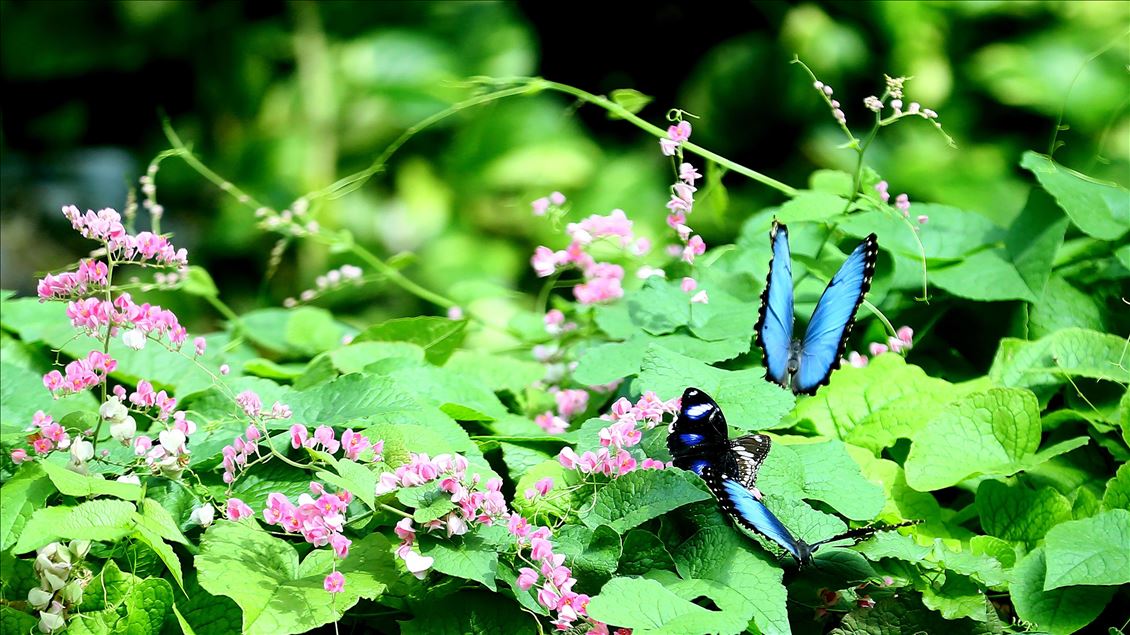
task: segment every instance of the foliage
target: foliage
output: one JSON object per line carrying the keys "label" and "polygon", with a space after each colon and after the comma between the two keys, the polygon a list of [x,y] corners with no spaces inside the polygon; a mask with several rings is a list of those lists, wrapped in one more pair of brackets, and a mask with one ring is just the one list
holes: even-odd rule
{"label": "foliage", "polygon": [[[814,170],[807,182],[790,185],[705,148],[719,135],[712,110],[675,111],[658,127],[647,110],[652,97],[624,88],[606,97],[537,77],[478,78],[424,100],[452,64],[431,43],[405,36],[366,44],[438,70],[428,82],[404,88],[428,103],[415,109],[417,123],[371,166],[326,186],[327,178],[283,209],[256,200],[261,183],[235,185],[165,123],[170,147],[153,161],[124,209],[83,213],[73,205],[63,209],[73,229],[95,245],[89,257],[45,275],[35,299],[5,291],[0,299],[0,622],[6,632],[302,633],[327,626],[386,632],[538,632],[556,628],[588,633],[1069,632],[1113,623],[1130,598],[1130,325],[1120,293],[1130,275],[1125,184],[1105,182],[1061,163],[1062,157],[1017,151],[1007,164],[1024,178],[1025,194],[993,214],[891,194],[911,187],[886,176],[892,133],[916,126],[969,154],[941,127],[949,118],[915,101],[915,79],[886,76],[859,109],[821,79],[827,59],[790,67],[812,85],[804,95],[841,137],[852,167]],[[392,164],[407,204],[422,227],[430,222],[422,210],[450,207],[448,185],[429,167],[395,152],[418,133],[487,108],[524,113],[542,135],[567,126],[543,94],[562,94],[657,139],[650,171],[670,161],[666,223],[556,191],[505,212],[545,243],[529,263],[543,286],[527,295],[465,275],[466,284],[434,284],[470,262],[447,257],[460,243],[428,244],[425,227],[414,237],[420,255],[381,256],[338,215]],[[874,231],[882,252],[843,367],[813,396],[797,396],[767,381],[752,332],[768,262],[768,230],[774,218],[790,224],[798,315],[807,315],[849,248]],[[688,385],[708,391],[726,413],[731,435],[767,430],[774,440],[756,485],[764,501],[798,537],[813,543],[855,525],[923,521],[857,544],[826,546],[800,570],[770,542],[734,527],[696,474],[675,469],[665,447],[680,395]],[[310,288],[274,306],[233,308],[227,302],[227,271],[202,267],[161,229],[178,211],[157,201],[158,168],[181,162],[228,197],[225,213],[254,217],[255,229],[326,264]],[[553,184],[582,192],[599,151],[565,133],[482,168],[492,186],[525,192],[529,182],[514,176],[541,162],[573,174]],[[209,306],[225,317],[221,329],[194,337],[175,312],[155,304]],[[397,300],[372,320],[342,311],[335,298],[368,298],[376,286]],[[495,121],[466,118],[455,129],[468,138],[528,134]],[[728,195],[755,183],[778,201],[739,215]],[[475,244],[472,259],[488,271],[511,247]],[[741,220],[730,235],[711,223],[710,213]]]}

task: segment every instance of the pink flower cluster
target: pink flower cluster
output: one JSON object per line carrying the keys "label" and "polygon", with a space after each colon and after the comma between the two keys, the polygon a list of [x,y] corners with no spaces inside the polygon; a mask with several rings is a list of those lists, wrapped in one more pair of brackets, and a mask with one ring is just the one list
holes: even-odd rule
{"label": "pink flower cluster", "polygon": [[531,202],[532,213],[536,216],[544,216],[552,207],[559,208],[566,202],[566,197],[560,192],[556,191],[545,197],[541,197]]}
{"label": "pink flower cluster", "polygon": [[372,460],[377,463],[383,460],[382,454],[384,445],[384,440],[372,442],[364,435],[351,429],[345,430],[342,434],[340,441],[336,440],[334,431],[331,427],[323,425],[317,427],[311,436],[307,427],[300,424],[295,424],[290,428],[291,444],[293,448],[305,447],[313,449],[320,449],[331,454],[335,453],[340,449],[344,450],[344,457],[351,460],[357,460],[364,451],[371,449],[374,454]]}
{"label": "pink flower cluster", "polygon": [[86,259],[80,261],[78,269],[74,272],[64,272],[56,275],[48,274],[37,284],[37,292],[41,301],[52,299],[63,299],[100,291],[109,284],[108,275],[109,270],[106,264],[100,261]]}
{"label": "pink flower cluster", "polygon": [[[889,337],[887,343],[873,342],[869,345],[869,351],[872,357],[891,351],[897,353],[910,350],[913,346],[913,329],[908,326],[902,326],[896,330],[896,336]],[[845,361],[854,367],[861,368],[867,366],[869,362],[868,357],[852,350]]]}
{"label": "pink flower cluster", "polygon": [[[40,410],[33,415],[33,425],[29,430],[35,432],[27,438],[36,455],[46,455],[56,449],[67,449],[71,443],[70,436],[62,425],[54,421],[51,416]],[[18,463],[28,460],[28,456],[25,450],[17,449],[12,452],[11,456],[14,462]]]}
{"label": "pink flower cluster", "polygon": [[623,210],[615,209],[608,216],[593,215],[577,223],[570,223],[565,230],[572,240],[565,250],[554,251],[544,246],[537,247],[530,263],[539,277],[546,277],[561,269],[571,266],[581,270],[585,282],[574,286],[573,291],[575,299],[582,304],[591,304],[617,299],[623,296],[622,281],[624,277],[624,268],[614,264],[599,262],[588,252],[588,248],[597,240],[605,238],[613,239],[623,248],[629,248],[632,253],[640,255],[650,250],[650,242],[645,238],[634,239],[631,222]]}
{"label": "pink flower cluster", "polygon": [[589,398],[588,392],[582,389],[559,389],[555,387],[551,387],[557,406],[557,411],[548,410],[535,417],[535,423],[545,431],[551,434],[557,434],[565,431],[569,425],[569,420],[575,415],[583,412],[587,409]]}
{"label": "pink flower cluster", "polygon": [[[139,380],[135,391],[128,396],[128,401],[136,407],[142,409],[157,407],[158,411],[157,419],[165,421],[176,407],[177,400],[167,394],[165,390],[155,391],[151,383],[146,380]],[[124,401],[126,393],[125,387],[119,385],[114,388],[114,394]],[[182,417],[184,413],[175,413]]]}
{"label": "pink flower cluster", "polygon": [[[550,611],[557,611],[552,624],[559,630],[569,630],[578,619],[587,619],[587,606],[590,599],[588,595],[576,593],[572,590],[576,582],[569,567],[565,566],[565,554],[553,553],[552,531],[543,525],[533,530],[528,521],[521,515],[511,513],[508,523],[509,532],[516,538],[520,558],[525,547],[530,548],[527,562],[539,568],[520,567],[517,586],[525,592],[538,585],[537,602]],[[607,626],[593,622],[589,633],[607,633]]]}
{"label": "pink flower cluster", "polygon": [[83,215],[74,204],[62,208],[63,214],[72,222],[72,227],[85,237],[105,243],[111,256],[116,256],[124,260],[142,263],[151,261],[157,265],[183,267],[187,265],[187,253],[185,249],[177,249],[163,236],[144,231],[135,236],[128,233],[121,221],[121,216],[115,210],[107,208],[95,212],[90,209]]}
{"label": "pink flower cluster", "polygon": [[146,463],[154,474],[160,474],[169,478],[177,478],[187,468],[190,452],[187,447],[188,437],[197,431],[197,426],[193,421],[186,419],[183,412],[174,413],[172,427],[160,432],[156,443],[148,435],[140,435],[133,439],[134,453],[145,458]]}
{"label": "pink flower cluster", "polygon": [[663,402],[652,392],[648,390],[635,405],[624,397],[614,403],[609,414],[604,414],[601,418],[612,421],[611,425],[600,430],[598,434],[602,448],[595,452],[587,451],[580,456],[570,447],[563,448],[558,455],[559,462],[568,469],[576,469],[585,474],[601,474],[605,476],[618,477],[638,469],[663,469],[667,467],[663,462],[647,457],[641,463],[626,449],[639,444],[642,439],[642,432],[637,426],[642,423],[647,430],[661,423],[665,414],[674,414],[678,412],[679,398]]}
{"label": "pink flower cluster", "polygon": [[222,451],[222,466],[224,470],[223,481],[229,485],[234,482],[237,471],[246,467],[252,454],[259,456],[258,440],[262,437],[262,432],[254,423],[246,428],[244,435],[237,436],[231,445],[223,446]]}
{"label": "pink flower cluster", "polygon": [[682,161],[682,143],[690,138],[691,126],[688,121],[681,121],[668,128],[668,137],[661,140],[661,149],[666,156],[677,156],[680,161],[676,183],[672,187],[672,194],[666,206],[669,211],[667,223],[676,233],[683,245],[669,245],[668,251],[671,256],[679,257],[687,263],[693,263],[696,256],[705,253],[706,245],[700,235],[691,236],[693,231],[687,223],[687,216],[693,212],[694,194],[697,190],[694,184],[702,176],[692,164]]}
{"label": "pink flower cluster", "polygon": [[[327,492],[320,483],[311,482],[309,487],[316,499],[310,494],[303,493],[298,497],[297,504],[293,504],[285,495],[275,492],[268,495],[266,508],[262,511],[264,520],[268,525],[279,525],[288,533],[301,534],[306,541],[317,547],[328,545],[332,548],[337,559],[344,559],[348,556],[351,540],[342,533],[345,521],[345,511],[353,496],[347,489],[334,494]],[[342,591],[345,582],[343,574],[335,570],[323,581],[326,592],[335,593]],[[248,509],[238,508],[236,512],[241,518]]]}
{"label": "pink flower cluster", "polygon": [[61,394],[77,393],[98,385],[105,381],[107,375],[115,370],[117,366],[117,361],[111,357],[99,351],[90,351],[86,358],[75,360],[69,363],[64,367],[65,375],[57,370],[53,370],[45,374],[42,379],[45,387],[57,397]]}
{"label": "pink flower cluster", "polygon": [[[907,193],[901,193],[896,198],[895,206],[902,214],[905,219],[909,217],[910,202]],[[875,190],[877,191],[882,202],[887,203],[890,197],[888,181],[881,181],[875,185]],[[926,224],[929,219],[927,215],[918,215],[917,222],[921,225]]]}
{"label": "pink flower cluster", "polygon": [[93,336],[101,337],[107,327],[113,337],[121,327],[129,329],[123,338],[124,344],[138,351],[144,347],[146,338],[151,336],[157,338],[167,335],[171,344],[179,348],[187,338],[187,330],[181,325],[173,312],[148,303],[135,304],[129,293],[123,293],[112,301],[92,297],[68,302],[66,313],[75,327],[86,331]]}
{"label": "pink flower cluster", "polygon": [[846,116],[841,107],[840,102],[832,97],[834,91],[831,86],[819,81],[815,81],[813,85],[816,90],[822,95],[832,111],[833,118],[842,126],[846,125]]}

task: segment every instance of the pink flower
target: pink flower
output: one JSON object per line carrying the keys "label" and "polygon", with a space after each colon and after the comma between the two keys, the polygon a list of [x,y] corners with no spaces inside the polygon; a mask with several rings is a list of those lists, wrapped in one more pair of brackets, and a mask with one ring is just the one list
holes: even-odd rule
{"label": "pink flower", "polygon": [[305,445],[306,445],[308,437],[308,431],[306,427],[300,424],[293,424],[290,429],[291,442],[292,448],[296,449]]}
{"label": "pink flower", "polygon": [[347,557],[351,543],[350,539],[339,533],[336,533],[330,536],[329,543],[337,557],[343,559]]}
{"label": "pink flower", "polygon": [[534,487],[542,496],[547,495],[554,485],[554,479],[551,477],[545,477],[536,482]]}
{"label": "pink flower", "polygon": [[913,342],[913,336],[914,332],[912,328],[908,326],[903,326],[896,330],[896,335],[907,347],[911,347]]}
{"label": "pink flower", "polygon": [[530,589],[539,579],[539,575],[537,571],[531,568],[524,567],[519,570],[519,575],[517,581],[519,588],[525,591]]}
{"label": "pink flower", "polygon": [[869,345],[869,351],[872,357],[880,355],[888,351],[888,347],[886,345],[876,342],[874,342]]}
{"label": "pink flower", "polygon": [[917,222],[921,225],[926,225],[929,219],[928,215],[918,215],[917,218]]}
{"label": "pink flower", "polygon": [[413,542],[415,538],[415,530],[413,527],[413,522],[411,518],[404,518],[396,524],[394,531],[401,540],[409,543]]}
{"label": "pink flower", "polygon": [[579,303],[588,305],[609,300],[617,299],[623,296],[623,291],[620,280],[616,278],[596,278],[586,283],[574,286],[573,291],[575,298]]}
{"label": "pink flower", "polygon": [[885,203],[889,200],[888,183],[884,180],[885,181],[881,181],[875,185],[875,189],[879,194],[881,200]]}
{"label": "pink flower", "polygon": [[559,416],[554,415],[552,411],[547,411],[535,417],[535,423],[546,432],[550,434],[559,434],[565,431],[568,427],[569,423]]}
{"label": "pink flower", "polygon": [[385,472],[380,475],[375,490],[375,494],[379,496],[393,491],[399,487],[399,480],[395,473],[389,472]]}
{"label": "pink flower", "polygon": [[316,428],[313,437],[315,442],[326,450],[330,454],[337,452],[340,447],[340,443],[335,438],[334,430],[328,426],[323,425]]}
{"label": "pink flower", "polygon": [[587,391],[578,389],[559,390],[555,395],[558,411],[562,417],[569,418],[576,414],[583,412],[587,407],[589,396]]}
{"label": "pink flower", "polygon": [[541,197],[531,202],[532,211],[535,216],[543,216],[547,211],[551,202],[548,197]]}
{"label": "pink flower", "polygon": [[689,263],[693,263],[695,256],[701,255],[705,252],[706,246],[701,236],[696,235],[691,237],[682,253],[682,259]]}
{"label": "pink flower", "polygon": [[669,201],[667,202],[666,207],[674,213],[685,213],[691,211],[691,203],[676,195],[672,194]]}
{"label": "pink flower", "polygon": [[226,508],[226,515],[229,520],[237,521],[243,518],[254,516],[253,510],[244,502],[237,498],[231,498],[227,501]]}
{"label": "pink flower", "polygon": [[536,561],[539,561],[551,555],[552,555],[552,544],[547,540],[543,538],[532,538],[530,543],[531,547],[531,558]]}
{"label": "pink flower", "polygon": [[142,435],[135,437],[134,442],[135,454],[139,456],[148,453],[153,446],[152,440],[149,436]]}
{"label": "pink flower", "polygon": [[665,469],[666,465],[661,461],[651,458],[645,458],[639,465],[640,469],[653,469],[660,470]]}
{"label": "pink flower", "polygon": [[531,258],[531,264],[538,277],[547,277],[551,275],[555,272],[560,260],[556,252],[544,246],[538,246],[535,250],[534,254]]}
{"label": "pink flower", "polygon": [[21,448],[18,448],[11,451],[10,457],[14,464],[18,464],[22,463],[28,460],[28,456],[27,451]]}
{"label": "pink flower", "polygon": [[323,586],[328,593],[334,594],[342,592],[344,588],[345,582],[343,574],[338,571],[334,571],[325,578]]}
{"label": "pink flower", "polygon": [[674,156],[676,153],[680,144],[679,143],[668,138],[662,138],[658,140],[661,148],[661,153],[665,156]]}
{"label": "pink flower", "polygon": [[848,357],[848,361],[851,366],[858,368],[862,368],[867,366],[869,361],[867,357],[853,350]]}
{"label": "pink flower", "polygon": [[666,221],[669,227],[676,229],[685,225],[687,219],[684,213],[680,211],[667,215]]}
{"label": "pink flower", "polygon": [[683,292],[690,292],[695,290],[697,286],[697,282],[694,278],[690,277],[683,277],[681,284],[681,288]]}
{"label": "pink flower", "polygon": [[62,388],[64,379],[61,373],[57,370],[53,370],[43,375],[43,382],[45,387],[49,390],[53,392]]}
{"label": "pink flower", "polygon": [[260,397],[254,392],[250,390],[245,390],[237,395],[236,400],[237,403],[249,417],[257,417],[261,414],[262,403]]}
{"label": "pink flower", "polygon": [[674,141],[681,142],[689,140],[692,130],[691,124],[687,121],[681,121],[675,125],[669,126],[667,132],[669,138]]}
{"label": "pink flower", "polygon": [[909,199],[907,194],[903,193],[898,195],[895,205],[897,209],[898,209],[903,213],[904,217],[909,215],[910,204]]}
{"label": "pink flower", "polygon": [[460,320],[464,318],[464,312],[462,308],[458,306],[453,306],[447,309],[447,317],[452,320]]}
{"label": "pink flower", "polygon": [[560,206],[564,204],[566,200],[565,195],[558,191],[553,191],[549,196],[550,202],[554,205]]}
{"label": "pink flower", "polygon": [[543,319],[546,327],[555,326],[559,326],[563,323],[565,318],[563,313],[557,309],[550,309],[545,315]]}
{"label": "pink flower", "polygon": [[227,364],[222,364],[219,369],[220,374],[225,376],[229,374],[230,372],[230,366]]}
{"label": "pink flower", "polygon": [[626,450],[621,449],[616,456],[616,467],[618,475],[623,475],[635,470],[637,466],[637,460]]}
{"label": "pink flower", "polygon": [[556,609],[559,601],[559,596],[551,590],[543,587],[538,592],[537,597],[540,604],[551,610]]}
{"label": "pink flower", "polygon": [[691,298],[690,302],[695,303],[707,304],[709,301],[708,295],[706,290],[702,290],[697,293]]}
{"label": "pink flower", "polygon": [[695,181],[703,177],[691,163],[680,163],[679,170],[679,178],[688,185],[694,185]]}
{"label": "pink flower", "polygon": [[369,448],[371,444],[367,437],[360,433],[356,433],[351,429],[347,429],[342,435],[341,443],[345,450],[345,456],[352,460],[356,460],[361,452]]}
{"label": "pink flower", "polygon": [[558,459],[562,466],[568,469],[575,469],[580,459],[574,450],[570,447],[566,446],[559,452]]}
{"label": "pink flower", "polygon": [[530,534],[530,527],[528,521],[522,516],[518,514],[511,514],[508,524],[508,531],[517,538],[524,538]]}
{"label": "pink flower", "polygon": [[672,185],[676,196],[683,200],[688,204],[694,204],[694,192],[698,191],[694,186],[679,182]]}
{"label": "pink flower", "polygon": [[193,340],[195,352],[196,356],[204,356],[206,349],[206,342],[205,338],[201,337],[197,337]]}

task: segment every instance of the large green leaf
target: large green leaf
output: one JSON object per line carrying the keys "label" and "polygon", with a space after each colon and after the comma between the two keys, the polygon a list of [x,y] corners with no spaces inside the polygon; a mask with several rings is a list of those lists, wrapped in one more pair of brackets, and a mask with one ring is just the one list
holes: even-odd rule
{"label": "large green leaf", "polygon": [[1046,557],[1044,547],[1039,547],[1020,560],[1012,571],[1009,589],[1013,604],[1019,617],[1054,635],[1066,635],[1077,631],[1093,621],[1103,610],[1115,592],[1115,587],[1075,586],[1045,590]]}
{"label": "large green leaf", "polygon": [[1007,338],[1002,340],[988,376],[1003,385],[1029,388],[1041,395],[1051,393],[1070,378],[1087,378],[1118,382],[1124,385],[1130,382],[1130,370],[1119,363],[1125,347],[1125,338],[1083,329],[1071,328],[1057,331],[1037,341],[1029,342]]}
{"label": "large green leaf", "polygon": [[462,343],[466,333],[467,321],[427,316],[418,317],[398,318],[375,324],[367,328],[354,338],[354,342],[379,341],[395,341],[412,343],[422,348],[428,361],[441,366]]}
{"label": "large green leaf", "polygon": [[538,630],[534,619],[522,611],[521,607],[500,595],[477,591],[461,591],[455,594],[415,604],[412,608],[413,620],[400,622],[401,632],[405,635],[496,635],[504,633],[534,633]]}
{"label": "large green leaf", "polygon": [[635,388],[640,391],[653,390],[662,400],[677,397],[689,386],[698,387],[715,399],[725,414],[729,425],[744,430],[758,430],[779,425],[781,418],[792,409],[795,399],[790,392],[764,380],[764,371],[760,368],[732,371],[714,368],[702,362],[651,344],[645,354]]}
{"label": "large green leaf", "polygon": [[1104,586],[1130,583],[1130,523],[1130,511],[1118,509],[1103,512],[1093,517],[1065,522],[1054,527],[1048,532],[1045,540],[1047,567],[1044,590],[1076,585],[1095,585]]}
{"label": "large green leaf", "polygon": [[713,632],[738,633],[746,626],[739,615],[731,615],[728,610],[714,611],[702,607],[680,596],[657,581],[630,577],[616,577],[609,582],[591,599],[587,611],[593,619],[631,629],[634,634],[697,635]]}
{"label": "large green leaf", "polygon": [[16,475],[5,482],[0,490],[0,552],[6,551],[10,547],[15,544],[34,511],[43,507],[47,499],[56,490],[43,471],[39,462],[26,464],[20,468]]}
{"label": "large green leaf", "polygon": [[230,597],[243,609],[243,632],[250,634],[283,634],[304,632],[338,619],[361,598],[375,599],[398,577],[387,540],[381,534],[372,534],[354,542],[346,559],[338,563],[337,570],[343,573],[346,579],[344,590],[332,598],[323,588],[324,579],[333,569],[334,554],[326,548],[313,550],[300,564],[298,553],[287,542],[246,524],[217,521],[203,536],[199,553],[195,559],[200,584],[208,593]]}
{"label": "large green leaf", "polygon": [[667,470],[636,470],[618,478],[600,488],[594,499],[592,508],[580,519],[590,528],[607,525],[620,534],[644,522],[687,504],[708,499],[710,495],[699,479],[681,470],[671,469]]}
{"label": "large green leaf", "polygon": [[1021,165],[1033,173],[1046,191],[1052,195],[1074,224],[1087,234],[1099,239],[1111,241],[1116,240],[1130,230],[1130,192],[1116,184],[1100,182],[1056,163],[1048,156],[1029,151],[1022,156]]}
{"label": "large green leaf", "polygon": [[54,506],[36,510],[26,524],[13,550],[17,553],[24,553],[61,539],[84,539],[104,541],[114,541],[126,536],[133,530],[135,523],[135,505],[125,501],[104,499],[97,499],[74,506]]}
{"label": "large green leaf", "polygon": [[79,497],[112,496],[126,500],[135,501],[140,500],[142,491],[139,485],[108,480],[100,475],[84,475],[71,471],[60,465],[48,462],[42,462],[42,468],[58,490],[65,495]]}
{"label": "large green leaf", "polygon": [[976,503],[982,527],[986,533],[1006,540],[1022,542],[1032,545],[1043,539],[1048,530],[1059,523],[1072,518],[1072,504],[1067,498],[1051,487],[1028,488],[1021,480],[1005,483],[993,480],[985,480],[979,485],[976,496]]}

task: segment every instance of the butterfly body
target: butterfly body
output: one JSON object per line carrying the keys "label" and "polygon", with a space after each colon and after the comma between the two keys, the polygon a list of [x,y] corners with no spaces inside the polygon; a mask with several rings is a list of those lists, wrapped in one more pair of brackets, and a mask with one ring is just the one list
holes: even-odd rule
{"label": "butterfly body", "polygon": [[878,532],[917,523],[913,521],[892,525],[878,525],[849,530],[827,539],[812,543],[797,538],[763,502],[761,493],[756,486],[757,473],[772,447],[768,436],[760,434],[748,435],[729,441],[727,425],[722,411],[710,397],[696,388],[687,388],[683,395],[679,415],[669,428],[667,442],[675,466],[698,473],[718,500],[723,512],[741,526],[777,544],[794,558],[800,567],[812,565],[814,553],[824,544],[848,539],[858,542]]}
{"label": "butterfly body", "polygon": [[755,331],[758,345],[762,348],[766,369],[766,379],[782,386],[797,394],[814,394],[819,387],[827,383],[831,373],[838,368],[858,309],[870,287],[877,256],[877,237],[872,233],[853,250],[829,283],[818,301],[803,338],[794,338],[793,284],[787,226],[775,222],[771,231],[772,256]]}

